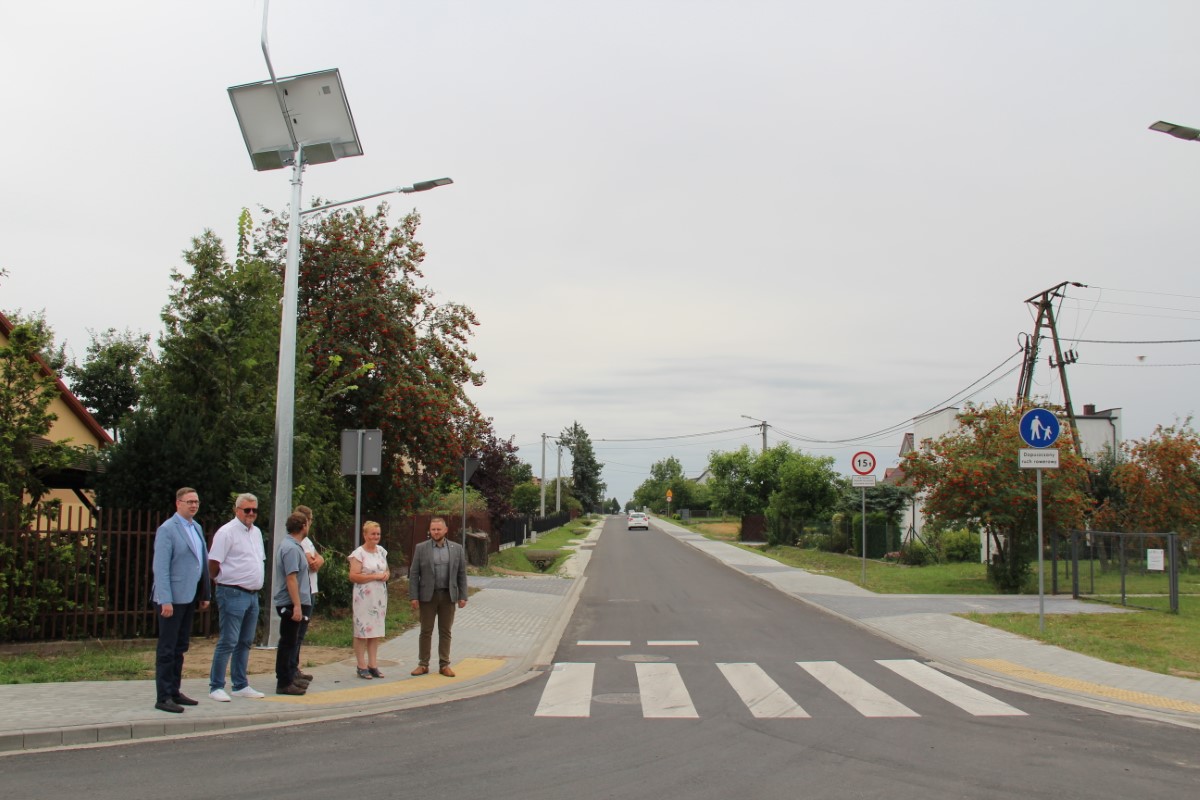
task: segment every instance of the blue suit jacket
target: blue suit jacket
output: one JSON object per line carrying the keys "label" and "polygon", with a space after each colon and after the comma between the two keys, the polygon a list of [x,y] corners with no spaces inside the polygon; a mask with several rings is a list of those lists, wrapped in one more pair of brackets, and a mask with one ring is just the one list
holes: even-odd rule
{"label": "blue suit jacket", "polygon": [[[177,513],[170,518],[157,529],[154,546],[152,600],[156,605],[173,604],[187,604],[196,600],[198,591],[200,600],[209,600],[210,594],[207,549],[201,529],[194,521],[188,522]],[[199,561],[192,545],[193,538],[198,541]]]}

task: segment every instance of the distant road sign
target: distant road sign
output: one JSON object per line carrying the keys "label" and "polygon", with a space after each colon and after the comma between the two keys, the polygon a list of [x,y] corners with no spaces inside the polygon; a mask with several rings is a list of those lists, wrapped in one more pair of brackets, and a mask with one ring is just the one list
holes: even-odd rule
{"label": "distant road sign", "polygon": [[1050,411],[1042,408],[1034,408],[1025,413],[1022,417],[1019,424],[1019,430],[1022,440],[1032,448],[1045,448],[1054,444],[1060,436],[1061,428],[1058,418]]}
{"label": "distant road sign", "polygon": [[869,475],[875,471],[876,467],[876,461],[875,456],[871,453],[866,451],[862,451],[855,454],[852,458],[851,465],[854,472],[859,475]]}

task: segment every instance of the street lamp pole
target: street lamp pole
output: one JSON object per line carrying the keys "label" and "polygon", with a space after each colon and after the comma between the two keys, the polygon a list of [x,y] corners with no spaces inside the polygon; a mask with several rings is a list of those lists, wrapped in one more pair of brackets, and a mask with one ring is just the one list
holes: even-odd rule
{"label": "street lamp pole", "polygon": [[[276,465],[272,525],[272,554],[276,552],[286,533],[285,523],[293,507],[293,455],[295,404],[295,379],[301,222],[302,218],[334,208],[393,193],[407,194],[424,191],[453,183],[451,178],[442,178],[418,182],[410,186],[402,186],[348,200],[331,203],[300,211],[302,196],[302,145],[297,152],[292,174],[292,192],[281,321],[276,403]],[[269,614],[268,647],[278,641],[279,623],[277,615]],[[271,585],[272,598],[280,589],[273,569]]]}

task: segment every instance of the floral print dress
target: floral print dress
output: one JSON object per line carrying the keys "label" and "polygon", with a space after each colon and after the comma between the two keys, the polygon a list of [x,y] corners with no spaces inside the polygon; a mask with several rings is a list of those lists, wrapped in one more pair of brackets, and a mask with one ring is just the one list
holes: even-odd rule
{"label": "floral print dress", "polygon": [[[352,602],[353,612],[353,636],[357,638],[370,639],[384,636],[385,621],[387,604],[387,585],[384,580],[353,584]],[[351,553],[349,557],[360,561],[363,574],[381,573],[387,570],[387,553],[385,549],[377,545],[373,553],[360,546]]]}

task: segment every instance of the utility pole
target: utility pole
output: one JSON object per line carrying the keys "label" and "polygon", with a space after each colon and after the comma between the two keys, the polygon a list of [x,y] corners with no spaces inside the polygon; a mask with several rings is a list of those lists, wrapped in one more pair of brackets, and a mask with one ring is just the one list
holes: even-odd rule
{"label": "utility pole", "polygon": [[546,476],[545,463],[545,455],[547,434],[541,434],[542,444],[541,454],[540,509],[540,516],[545,517],[546,490],[545,483]]}
{"label": "utility pole", "polygon": [[561,464],[562,446],[560,441],[557,445],[557,464],[556,487],[555,514],[561,513],[561,478],[562,480]]}
{"label": "utility pole", "polygon": [[758,427],[761,429],[762,447],[762,451],[764,454],[767,449],[767,433],[768,423],[765,421],[744,414],[740,417],[754,421],[760,424],[752,427]]}
{"label": "utility pole", "polygon": [[1048,360],[1050,367],[1058,369],[1063,391],[1065,407],[1076,453],[1082,457],[1082,448],[1075,414],[1073,409],[1065,366],[1078,360],[1078,355],[1072,349],[1064,353],[1062,349],[1053,308],[1054,300],[1064,298],[1063,288],[1070,287],[1087,288],[1084,283],[1064,281],[1024,301],[1036,307],[1037,311],[1033,335],[1025,342],[1025,355],[1020,376],[1017,400],[1022,409],[1029,403],[1032,389],[1034,370],[1038,357],[1039,347],[1043,324],[1049,328],[1054,348],[1054,356]]}

